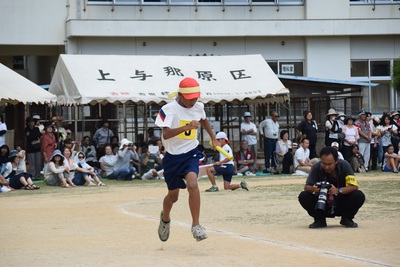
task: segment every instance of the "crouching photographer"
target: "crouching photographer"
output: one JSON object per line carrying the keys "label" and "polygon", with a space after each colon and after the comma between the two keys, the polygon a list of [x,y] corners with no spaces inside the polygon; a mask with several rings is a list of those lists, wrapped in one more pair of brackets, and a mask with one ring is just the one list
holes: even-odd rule
{"label": "crouching photographer", "polygon": [[299,196],[299,201],[302,207],[307,211],[310,216],[314,218],[314,222],[308,228],[322,228],[327,226],[326,218],[329,217],[341,216],[340,224],[345,227],[355,228],[359,225],[353,221],[355,216],[365,201],[365,196],[362,191],[358,190],[358,184],[352,168],[348,162],[343,160],[338,159],[338,154],[336,149],[332,147],[323,147],[320,152],[321,161],[314,164],[308,177],[303,191]]}

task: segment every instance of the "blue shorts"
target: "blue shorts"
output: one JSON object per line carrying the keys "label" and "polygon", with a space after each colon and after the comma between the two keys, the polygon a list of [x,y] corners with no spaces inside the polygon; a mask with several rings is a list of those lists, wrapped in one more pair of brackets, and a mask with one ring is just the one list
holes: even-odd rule
{"label": "blue shorts", "polygon": [[393,172],[394,171],[393,168],[388,168],[386,164],[382,167],[382,171],[389,172]]}
{"label": "blue shorts", "polygon": [[199,170],[199,161],[205,156],[196,148],[184,154],[174,155],[170,154],[167,152],[162,162],[164,170],[164,175],[165,181],[169,190],[173,190],[179,188],[184,189],[186,188],[186,184],[184,180],[186,174],[190,172],[195,172],[198,176]]}
{"label": "blue shorts", "polygon": [[217,174],[221,175],[223,176],[223,180],[228,182],[230,183],[232,179],[232,177],[234,173],[234,166],[231,164],[222,164],[221,166],[215,165],[214,168]]}

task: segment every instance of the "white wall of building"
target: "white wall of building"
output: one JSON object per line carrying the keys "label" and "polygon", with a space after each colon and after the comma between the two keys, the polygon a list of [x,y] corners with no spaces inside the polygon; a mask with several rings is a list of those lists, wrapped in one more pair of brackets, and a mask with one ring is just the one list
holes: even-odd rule
{"label": "white wall of building", "polygon": [[306,37],[306,46],[307,62],[305,67],[306,71],[304,76],[308,76],[331,79],[350,80],[350,37]]}

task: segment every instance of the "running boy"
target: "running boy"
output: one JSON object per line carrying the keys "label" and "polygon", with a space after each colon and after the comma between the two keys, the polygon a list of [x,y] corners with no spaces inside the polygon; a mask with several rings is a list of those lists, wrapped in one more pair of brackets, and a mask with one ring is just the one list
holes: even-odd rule
{"label": "running boy", "polygon": [[189,195],[189,206],[192,217],[192,226],[191,230],[194,238],[198,241],[208,238],[199,222],[200,210],[200,192],[198,187],[197,178],[199,171],[199,160],[203,159],[203,155],[197,148],[199,143],[197,139],[197,130],[200,125],[205,129],[210,136],[214,147],[221,145],[216,139],[208,121],[204,109],[204,104],[197,101],[200,96],[200,88],[198,82],[192,78],[185,78],[180,82],[178,91],[170,94],[169,97],[177,96],[174,101],[165,105],[161,108],[155,121],[156,125],[162,128],[162,142],[167,152],[163,160],[165,182],[167,183],[168,193],[165,197],[163,203],[163,209],[160,216],[160,223],[158,231],[160,240],[164,242],[168,240],[170,229],[170,212],[173,205],[178,199],[180,189],[187,188]]}
{"label": "running boy", "polygon": [[[231,184],[232,177],[234,173],[234,164],[233,160],[226,157],[223,153],[219,152],[219,161],[214,163],[215,166],[207,168],[207,174],[210,181],[213,186],[205,191],[208,192],[215,192],[219,191],[218,187],[217,187],[214,174],[218,174],[223,176],[224,184],[224,190],[235,190],[239,188],[244,189],[248,191],[247,182],[243,181],[239,184]],[[223,132],[219,132],[216,136],[217,141],[221,142],[221,148],[226,152],[233,158],[233,153],[231,148],[229,145],[230,141],[228,140],[227,135]]]}

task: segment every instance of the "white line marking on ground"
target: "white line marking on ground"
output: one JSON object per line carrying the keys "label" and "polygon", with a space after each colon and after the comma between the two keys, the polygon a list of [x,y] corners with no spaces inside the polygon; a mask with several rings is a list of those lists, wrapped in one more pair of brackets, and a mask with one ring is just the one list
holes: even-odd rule
{"label": "white line marking on ground", "polygon": [[[203,227],[209,232],[213,232],[234,237],[234,238],[245,239],[254,242],[273,245],[278,246],[311,252],[344,259],[348,260],[352,260],[368,264],[379,266],[391,267],[393,266],[388,264],[360,258],[354,256],[341,254],[317,249],[304,246],[298,245],[282,242],[271,240],[254,236],[246,235],[209,227]],[[129,216],[135,217],[152,221],[159,222],[159,218],[156,218],[149,216],[135,213],[125,210],[125,207],[132,205],[130,204],[119,205],[121,212]],[[177,221],[172,221],[171,224],[178,225],[190,229],[192,225]]]}

